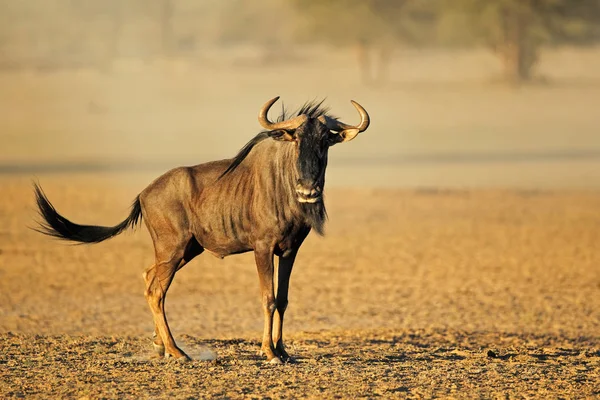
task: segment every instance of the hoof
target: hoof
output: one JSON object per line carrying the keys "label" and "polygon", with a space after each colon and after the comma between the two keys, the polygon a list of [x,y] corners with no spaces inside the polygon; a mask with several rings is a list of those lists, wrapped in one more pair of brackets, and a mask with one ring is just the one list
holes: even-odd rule
{"label": "hoof", "polygon": [[155,343],[153,343],[153,347],[155,354],[161,357],[165,356],[165,349],[164,345],[158,345]]}
{"label": "hoof", "polygon": [[282,365],[283,363],[283,362],[279,357],[275,357],[268,361],[269,364],[274,365]]}
{"label": "hoof", "polygon": [[192,361],[191,358],[184,353],[180,355],[172,355],[168,353],[165,353],[164,357],[168,360],[172,360],[179,363],[183,363]]}
{"label": "hoof", "polygon": [[285,347],[282,343],[278,343],[275,349],[275,354],[285,363],[287,363],[290,358],[291,360],[291,358],[285,349]]}
{"label": "hoof", "polygon": [[187,363],[192,361],[192,360],[189,356],[185,355],[186,356],[180,357],[175,359],[175,362],[180,363]]}

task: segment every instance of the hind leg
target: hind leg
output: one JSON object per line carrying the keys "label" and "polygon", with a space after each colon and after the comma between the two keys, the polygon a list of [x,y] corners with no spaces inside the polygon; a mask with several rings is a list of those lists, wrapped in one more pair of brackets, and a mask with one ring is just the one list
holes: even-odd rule
{"label": "hind leg", "polygon": [[[176,272],[184,266],[196,256],[202,253],[204,250],[193,237],[188,243],[185,250],[183,259],[179,264],[175,272]],[[160,357],[165,357],[165,346],[162,337],[160,333],[159,326],[155,323],[155,328],[153,336],[153,347],[156,354]],[[147,273],[146,271],[143,275],[144,279],[146,279]],[[148,271],[152,269],[155,266],[152,266]],[[166,297],[166,290],[165,295]]]}
{"label": "hind leg", "polygon": [[174,276],[181,259],[173,258],[167,260],[159,261],[147,270],[144,275],[146,286],[145,296],[152,312],[155,325],[155,329],[158,333],[159,340],[155,339],[154,344],[161,353],[160,342],[164,347],[164,351],[165,357],[172,357],[176,359],[182,359],[189,360],[189,358],[182,350],[178,348],[173,337],[168,324],[165,313],[165,306],[166,294]]}
{"label": "hind leg", "polygon": [[143,275],[146,285],[145,296],[153,315],[155,327],[155,337],[154,344],[160,354],[164,352],[165,356],[181,359],[189,359],[186,354],[177,347],[170,330],[165,313],[165,301],[167,292],[176,272],[195,256],[201,252],[202,248],[193,236],[190,220],[195,217],[190,208],[190,201],[196,190],[190,177],[190,171],[186,168],[177,168],[158,178],[139,195],[140,204],[144,220],[154,244],[155,256],[155,264],[148,268]]}
{"label": "hind leg", "polygon": [[[176,272],[184,266],[196,256],[202,253],[203,249],[193,237],[183,242],[188,243],[183,246],[176,246],[177,248],[169,259],[161,262],[160,254],[157,250],[157,262],[145,271],[143,275],[146,285],[145,296],[152,312],[155,325],[155,329],[153,341],[153,346],[155,351],[159,356],[172,357],[179,359],[185,359],[189,360],[189,357],[180,349],[176,345],[169,328],[164,309],[165,308],[166,294]],[[164,251],[160,253],[168,253]]]}
{"label": "hind leg", "polygon": [[[193,237],[189,241],[185,249],[183,258],[180,262],[175,272],[176,272],[184,266],[195,257],[203,252],[203,248]],[[159,325],[155,323],[155,330],[153,336],[153,345],[155,353],[160,357],[165,357],[165,346],[159,329]],[[143,275],[143,276],[146,281],[147,273],[155,266],[151,266]],[[164,294],[166,297],[166,290]],[[165,316],[165,322],[166,320],[166,314]],[[148,289],[148,282],[147,287]]]}

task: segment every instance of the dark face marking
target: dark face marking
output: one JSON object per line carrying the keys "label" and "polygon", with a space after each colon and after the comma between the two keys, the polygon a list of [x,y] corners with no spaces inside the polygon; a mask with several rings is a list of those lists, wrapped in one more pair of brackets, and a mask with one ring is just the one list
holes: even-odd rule
{"label": "dark face marking", "polygon": [[296,143],[298,156],[296,164],[298,176],[296,191],[298,199],[301,203],[314,203],[321,199],[324,184],[325,174],[328,158],[328,150],[331,143],[331,134],[327,127],[315,118],[309,118],[304,124],[297,128],[294,134],[294,139]]}

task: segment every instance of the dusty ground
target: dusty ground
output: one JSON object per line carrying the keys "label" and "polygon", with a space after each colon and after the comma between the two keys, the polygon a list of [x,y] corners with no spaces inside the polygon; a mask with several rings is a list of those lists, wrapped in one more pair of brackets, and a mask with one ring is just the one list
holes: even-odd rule
{"label": "dusty ground", "polygon": [[[69,246],[27,230],[35,216],[29,176],[0,176],[0,397],[53,398],[200,398],[211,397],[248,398],[421,397],[490,398],[594,398],[600,395],[600,193],[579,191],[330,189],[327,197],[330,219],[326,238],[311,235],[301,250],[292,279],[286,330],[290,352],[298,358],[298,364],[276,367],[265,365],[257,354],[262,324],[257,277],[251,254],[219,259],[203,254],[179,272],[170,291],[167,310],[176,338],[196,361],[184,365],[151,359],[150,346],[152,323],[143,295],[142,270],[153,261],[151,243],[144,228],[95,246]],[[125,217],[130,200],[148,183],[152,176],[73,174],[38,176],[49,197],[62,212],[77,222],[113,224]],[[216,352],[216,361],[200,361]]]}
{"label": "dusty ground", "polygon": [[[366,87],[358,82],[354,56],[324,49],[290,64],[266,65],[242,59],[191,63],[173,60],[150,64],[121,59],[112,70],[20,71],[0,73],[0,397],[53,398],[332,398],[337,397],[600,398],[600,230],[600,112],[600,52],[596,49],[545,50],[539,71],[549,83],[515,89],[491,83],[500,63],[488,52],[397,52],[388,86]],[[372,113],[369,131],[348,145],[333,147],[328,172],[329,231],[325,239],[310,235],[301,250],[292,278],[286,329],[288,347],[299,363],[277,367],[265,365],[257,353],[263,323],[255,268],[251,254],[219,260],[204,254],[179,272],[169,293],[167,311],[176,339],[196,361],[183,365],[150,358],[151,315],[144,299],[141,272],[154,261],[149,236],[144,228],[95,246],[69,246],[29,231],[35,217],[30,179],[35,173],[59,210],[76,222],[112,225],[123,219],[132,200],[158,173],[172,166],[231,156],[257,131],[256,112],[263,102],[278,94],[290,105],[325,96],[334,113],[352,123],[357,116],[348,101],[355,98]],[[39,171],[75,166],[93,171],[98,166],[147,172],[45,174]]]}
{"label": "dusty ground", "polygon": [[588,398],[598,396],[600,358],[597,340],[582,338],[570,339],[549,335],[478,333],[451,330],[377,330],[373,331],[329,331],[292,335],[289,345],[299,357],[296,364],[277,367],[267,365],[256,355],[257,341],[250,339],[199,339],[188,336],[182,337],[190,347],[210,346],[220,354],[216,361],[196,361],[186,364],[148,359],[147,352],[148,340],[138,337],[13,335],[2,334],[0,342],[6,350],[0,360],[2,364],[2,395],[11,397],[98,398],[300,398],[341,398],[374,397],[427,398],[436,397],[469,398]]}

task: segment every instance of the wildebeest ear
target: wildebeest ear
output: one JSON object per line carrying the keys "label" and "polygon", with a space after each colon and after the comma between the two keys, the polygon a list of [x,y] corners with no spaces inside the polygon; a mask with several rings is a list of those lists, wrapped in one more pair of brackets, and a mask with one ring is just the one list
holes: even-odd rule
{"label": "wildebeest ear", "polygon": [[330,146],[337,143],[343,142],[347,142],[352,140],[357,136],[360,131],[359,129],[355,128],[349,128],[336,133],[330,134],[331,135],[335,136],[335,138],[333,138],[333,143],[330,144]]}
{"label": "wildebeest ear", "polygon": [[334,132],[330,132],[328,135],[328,145],[331,146],[332,146],[345,140],[344,139],[340,134]]}
{"label": "wildebeest ear", "polygon": [[296,139],[294,135],[285,130],[274,130],[269,132],[269,137],[270,137],[276,140],[285,141],[295,141]]}

